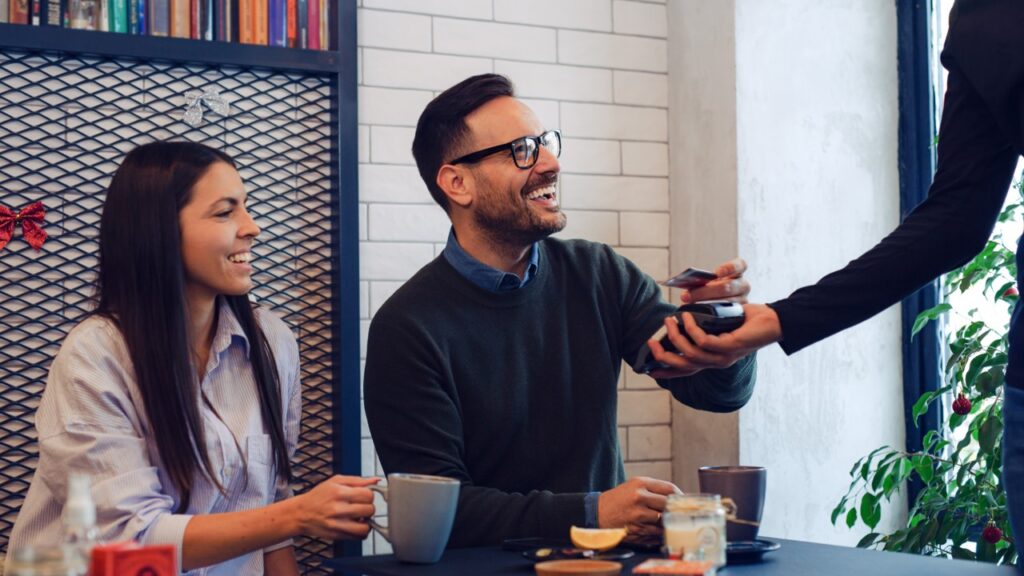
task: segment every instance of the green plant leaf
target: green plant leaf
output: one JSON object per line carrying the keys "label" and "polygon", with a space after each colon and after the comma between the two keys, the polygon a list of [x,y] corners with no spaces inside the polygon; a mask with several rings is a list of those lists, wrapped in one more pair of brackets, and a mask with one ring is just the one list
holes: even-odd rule
{"label": "green plant leaf", "polygon": [[855,524],[857,520],[857,513],[856,508],[851,508],[848,512],[846,518],[846,523],[848,528],[852,528]]}
{"label": "green plant leaf", "polygon": [[976,560],[975,553],[971,551],[960,546],[954,546],[951,551],[954,559],[972,560]]}
{"label": "green plant leaf", "polygon": [[991,453],[995,448],[1003,429],[1003,425],[1001,421],[993,417],[989,417],[981,424],[978,434],[979,448],[982,453]]}
{"label": "green plant leaf", "polygon": [[879,504],[877,495],[870,493],[866,493],[861,497],[860,512],[861,520],[873,530],[877,525],[881,518],[881,508]]}
{"label": "green plant leaf", "polygon": [[931,481],[934,472],[931,459],[923,456],[916,456],[913,463],[915,471],[917,472],[923,482],[927,484]]}
{"label": "green plant leaf", "polygon": [[919,313],[913,325],[911,332],[911,340],[926,325],[928,321],[934,320],[946,312],[952,309],[951,305],[947,303],[943,303],[925,310]]}
{"label": "green plant leaf", "polygon": [[833,510],[831,514],[831,522],[834,526],[839,516],[845,509],[845,507],[848,500],[848,496],[843,496],[839,503]]}
{"label": "green plant leaf", "polygon": [[875,544],[877,540],[881,537],[881,533],[871,532],[863,537],[856,545],[857,548],[867,548]]}

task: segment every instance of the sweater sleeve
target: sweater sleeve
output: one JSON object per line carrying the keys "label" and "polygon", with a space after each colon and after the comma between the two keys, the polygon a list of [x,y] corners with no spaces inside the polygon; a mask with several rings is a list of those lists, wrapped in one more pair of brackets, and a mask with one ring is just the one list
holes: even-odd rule
{"label": "sweater sleeve", "polygon": [[[677,400],[693,408],[713,412],[729,412],[737,410],[746,404],[752,396],[756,375],[755,355],[751,354],[728,368],[704,370],[688,377],[657,380],[660,386],[670,391]],[[631,262],[618,256],[612,256],[620,273],[624,330],[623,343],[623,358],[630,366],[653,333],[662,325],[665,317],[673,313],[676,307],[665,301],[657,284]]]}
{"label": "sweater sleeve", "polygon": [[509,493],[497,489],[475,485],[464,459],[464,438],[458,398],[452,386],[445,356],[427,332],[410,326],[408,319],[382,309],[373,320],[369,333],[364,381],[364,400],[367,419],[385,473],[406,472],[450,477],[461,481],[459,500],[449,547],[495,545],[507,538],[532,536],[564,538],[571,525],[585,525],[584,493],[556,494],[549,491],[535,490],[524,493]]}
{"label": "sweater sleeve", "polygon": [[901,225],[872,249],[843,268],[826,276],[814,285],[799,289],[787,298],[770,304],[778,315],[783,335],[782,348],[790,354],[870,317],[902,299],[939,275],[964,264],[984,247],[1002,207],[1019,155],[1002,133],[981,98],[954,64],[949,64],[948,86],[938,142],[938,168],[927,199],[914,209]]}

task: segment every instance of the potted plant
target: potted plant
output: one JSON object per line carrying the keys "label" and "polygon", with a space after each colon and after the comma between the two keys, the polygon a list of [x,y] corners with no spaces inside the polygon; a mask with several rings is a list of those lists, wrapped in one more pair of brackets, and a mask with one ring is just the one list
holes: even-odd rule
{"label": "potted plant", "polygon": [[[944,386],[922,395],[913,406],[912,416],[916,422],[927,410],[947,408],[941,416],[945,429],[928,431],[921,450],[913,453],[883,445],[857,461],[849,472],[852,480],[847,491],[832,512],[832,524],[842,521],[852,529],[859,521],[871,530],[857,546],[1007,564],[1016,562],[1017,550],[1008,520],[1005,491],[1001,483],[1001,445],[1003,426],[1002,386],[1007,360],[1009,313],[1019,297],[1015,285],[1016,269],[1014,251],[998,229],[983,251],[969,263],[945,277],[946,294],[977,294],[1000,309],[997,321],[980,313],[978,307],[955,309],[947,302],[919,314],[911,331],[914,336],[929,322],[955,315],[948,325]],[[922,487],[910,509],[906,526],[887,535],[873,531],[882,517],[881,503],[903,488],[907,479],[918,478]],[[1019,221],[1023,206],[1018,199],[1003,210],[999,222]],[[1019,194],[1022,190],[1022,182],[1014,186]]]}

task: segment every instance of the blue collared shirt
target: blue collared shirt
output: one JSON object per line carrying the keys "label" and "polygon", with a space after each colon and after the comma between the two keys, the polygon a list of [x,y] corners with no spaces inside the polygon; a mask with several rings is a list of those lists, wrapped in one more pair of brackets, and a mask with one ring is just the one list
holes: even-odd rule
{"label": "blue collared shirt", "polygon": [[[523,287],[536,275],[539,263],[539,249],[536,243],[532,244],[529,260],[522,279],[514,274],[495,269],[477,260],[467,253],[458,243],[453,229],[451,228],[443,255],[456,271],[475,285],[486,290],[497,293],[514,291]],[[591,492],[585,495],[584,503],[586,528],[598,528],[598,499],[601,492]]]}
{"label": "blue collared shirt", "polygon": [[529,260],[522,279],[515,274],[493,268],[477,260],[467,253],[459,244],[452,229],[449,234],[446,246],[443,252],[444,257],[459,273],[475,285],[492,292],[505,292],[514,290],[524,287],[535,275],[538,267],[539,257],[539,250],[536,243],[532,244]]}

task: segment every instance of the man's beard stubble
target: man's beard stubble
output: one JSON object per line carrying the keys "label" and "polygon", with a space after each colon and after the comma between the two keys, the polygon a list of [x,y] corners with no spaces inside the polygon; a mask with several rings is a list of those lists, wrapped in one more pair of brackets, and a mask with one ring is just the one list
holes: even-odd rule
{"label": "man's beard stubble", "polygon": [[[506,198],[500,198],[501,194],[493,192],[494,188],[488,181],[488,191],[486,199],[474,213],[474,221],[480,231],[490,237],[492,241],[509,246],[528,246],[564,229],[567,219],[560,207],[560,192],[557,188],[558,173],[536,178],[518,192],[516,200],[512,202]],[[530,200],[525,199],[527,193],[551,184],[556,184],[556,197],[559,201],[558,218],[549,221],[539,216],[529,205]]]}

